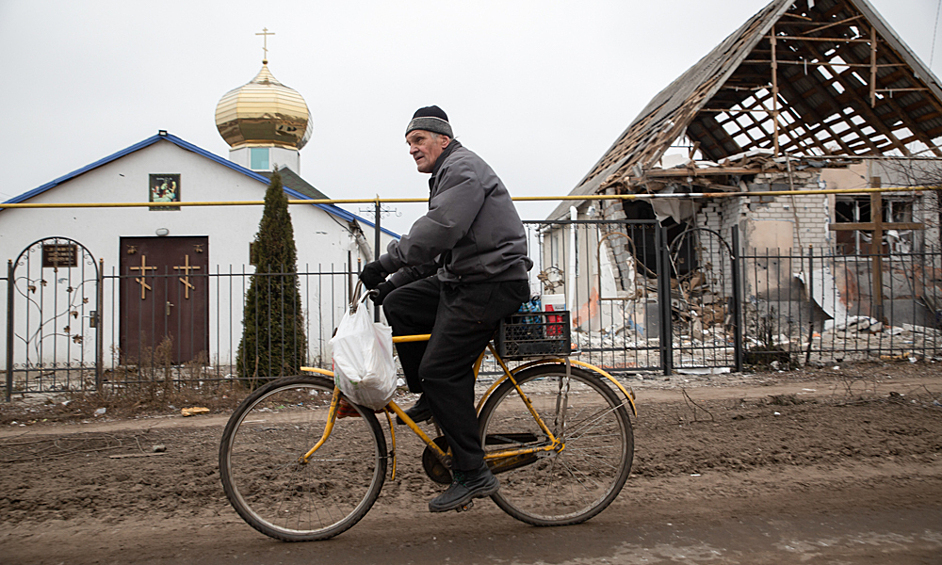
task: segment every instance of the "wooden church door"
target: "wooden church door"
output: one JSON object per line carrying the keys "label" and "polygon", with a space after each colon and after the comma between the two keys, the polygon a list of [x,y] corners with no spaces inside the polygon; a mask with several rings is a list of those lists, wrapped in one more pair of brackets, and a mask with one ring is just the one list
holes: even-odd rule
{"label": "wooden church door", "polygon": [[202,352],[208,353],[209,346],[208,253],[208,237],[121,237],[120,292],[120,346],[122,363],[138,363],[144,347],[154,351],[167,336],[172,340],[172,364],[181,364],[194,360]]}

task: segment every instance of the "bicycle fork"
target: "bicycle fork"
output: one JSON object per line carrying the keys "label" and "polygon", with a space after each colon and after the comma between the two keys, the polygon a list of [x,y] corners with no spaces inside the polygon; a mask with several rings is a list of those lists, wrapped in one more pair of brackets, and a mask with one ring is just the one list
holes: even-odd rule
{"label": "bicycle fork", "polygon": [[314,446],[307,452],[299,458],[299,463],[303,465],[308,463],[313,454],[326,442],[334,426],[340,402],[340,388],[335,386],[331,400],[331,403],[328,412],[327,421],[322,436]]}

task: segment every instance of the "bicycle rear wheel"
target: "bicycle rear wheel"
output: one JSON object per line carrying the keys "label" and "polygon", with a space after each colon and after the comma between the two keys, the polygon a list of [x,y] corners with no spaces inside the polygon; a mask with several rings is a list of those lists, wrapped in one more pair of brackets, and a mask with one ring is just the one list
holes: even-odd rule
{"label": "bicycle rear wheel", "polygon": [[[564,442],[564,448],[558,452],[553,451],[489,463],[500,479],[501,488],[492,498],[498,506],[516,519],[538,526],[567,525],[584,522],[601,512],[617,497],[628,477],[633,457],[633,435],[626,400],[591,372],[573,366],[566,388],[566,366],[561,364],[536,365],[517,373],[514,378],[550,430]],[[481,432],[486,453],[508,448],[546,445],[549,441],[532,416],[510,380],[499,386],[485,404],[480,415]]]}
{"label": "bicycle rear wheel", "polygon": [[232,415],[223,433],[219,455],[220,476],[229,501],[242,518],[255,529],[271,537],[286,541],[310,541],[330,538],[352,527],[369,511],[379,494],[385,479],[387,456],[385,437],[372,411],[354,405],[360,416],[337,419],[329,439],[317,450],[306,464],[299,460],[322,437],[334,388],[333,381],[314,375],[286,377],[272,382],[251,394]]}

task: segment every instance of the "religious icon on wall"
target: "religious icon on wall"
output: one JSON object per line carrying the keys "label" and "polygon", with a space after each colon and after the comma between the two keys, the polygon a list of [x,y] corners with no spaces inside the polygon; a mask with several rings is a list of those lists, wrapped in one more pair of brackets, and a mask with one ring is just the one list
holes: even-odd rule
{"label": "religious icon on wall", "polygon": [[[149,174],[149,202],[180,202],[180,195],[181,185],[180,180],[181,174]],[[180,206],[157,206],[155,207],[150,207],[150,210],[179,210]]]}

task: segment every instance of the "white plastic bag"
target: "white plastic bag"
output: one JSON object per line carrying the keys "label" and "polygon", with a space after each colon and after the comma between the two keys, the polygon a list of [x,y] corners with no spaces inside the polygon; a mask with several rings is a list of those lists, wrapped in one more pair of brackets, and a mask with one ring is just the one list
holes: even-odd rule
{"label": "white plastic bag", "polygon": [[384,323],[374,323],[368,309],[363,303],[367,299],[365,295],[345,313],[331,341],[335,382],[347,398],[357,404],[378,410],[384,407],[392,397],[396,388],[396,368],[393,356],[392,329]]}

